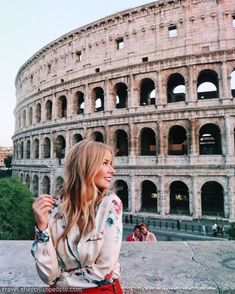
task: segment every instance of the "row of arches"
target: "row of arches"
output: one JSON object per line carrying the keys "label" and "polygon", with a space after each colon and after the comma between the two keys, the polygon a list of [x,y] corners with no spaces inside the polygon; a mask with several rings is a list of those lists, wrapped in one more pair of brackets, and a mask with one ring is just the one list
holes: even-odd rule
{"label": "row of arches", "polygon": [[[221,184],[215,181],[208,181],[202,185],[200,190],[201,204],[201,209],[202,215],[209,216],[217,216],[224,217],[224,190]],[[174,181],[170,184],[169,193],[169,214],[190,215],[190,195],[188,186],[182,181]],[[161,194],[155,183],[149,180],[145,180],[141,182],[140,203],[140,207],[139,212],[160,213],[159,203]],[[128,184],[123,180],[116,180],[113,184],[112,188],[120,198],[122,200],[124,211],[130,210],[130,205],[131,207]],[[51,194],[51,184],[50,177],[46,175],[42,177],[40,185],[40,192],[39,189],[39,178],[37,174],[32,177],[32,185],[31,189],[33,194],[36,197],[40,193]],[[57,195],[61,189],[64,181],[62,177],[60,176],[55,179],[55,195]],[[28,173],[24,176],[21,172],[20,178],[30,189],[30,177]]]}
{"label": "row of arches", "polygon": [[[68,108],[72,107],[72,115],[84,114],[85,110],[85,107],[88,107],[88,100],[84,91],[77,91],[74,95],[71,106],[69,106],[69,99],[64,94],[58,97],[54,103],[52,99],[47,99],[45,103],[37,102],[34,107],[30,106],[27,110],[25,109],[19,114],[17,119],[19,128],[34,124],[33,123],[33,115],[35,119],[34,123],[40,123],[42,120],[42,112],[45,111],[44,121],[50,121],[53,117],[53,113],[57,113],[55,118],[66,118],[68,115]],[[219,98],[220,93],[219,86],[219,80],[217,72],[211,69],[207,69],[200,72],[197,79],[197,99],[199,100],[215,98]],[[177,102],[186,100],[187,87],[187,83],[183,75],[179,73],[175,73],[168,76],[166,89],[167,93],[167,103]],[[140,81],[138,90],[139,94],[139,106],[152,105],[157,104],[157,98],[158,98],[156,86],[154,80],[150,78],[145,78]],[[127,84],[123,82],[119,82],[113,86],[110,92],[113,97],[114,106],[118,109],[128,107],[128,98],[130,95],[130,91]],[[88,95],[91,99],[90,111],[98,112],[105,110],[105,97],[106,93],[102,87],[94,87]],[[231,93],[232,97],[235,97],[235,69],[231,74]]]}
{"label": "row of arches", "polygon": [[[207,181],[201,188],[200,195],[201,193],[201,207],[202,215],[215,216],[219,216],[224,217],[224,191],[222,185],[215,181]],[[190,215],[190,195],[189,190],[187,186],[184,182],[180,181],[175,181],[171,183],[169,191],[169,213],[172,214]],[[152,181],[146,180],[141,183],[141,202],[140,211],[145,212],[152,212],[154,213],[159,212],[159,202],[160,192]],[[124,210],[128,210],[129,206],[129,196],[128,186],[126,182],[122,180],[117,180],[114,184],[115,189],[117,194],[121,199],[123,203]]]}
{"label": "row of arches", "polygon": [[[66,153],[66,140],[63,135],[59,135],[53,140],[49,137],[44,137],[41,148],[40,146],[40,142],[38,138],[32,140],[20,141],[14,141],[14,157],[17,159],[43,158],[45,159],[53,157],[60,158],[64,158]],[[197,144],[200,155],[209,154],[222,154],[222,138],[220,129],[218,125],[209,123],[210,124],[204,124],[199,130],[198,140]],[[189,155],[192,150],[190,137],[185,127],[178,125],[174,125],[169,130],[168,135],[168,139],[166,143],[168,155]],[[136,149],[140,152],[136,155],[153,156],[160,153],[160,139],[154,129],[147,127],[143,127],[140,131],[138,140],[139,148]],[[130,153],[130,143],[129,134],[124,129],[119,129],[114,132],[113,139],[114,148],[116,151],[116,156],[128,156]],[[100,142],[105,142],[104,134],[98,131],[96,131],[91,134],[91,139]],[[84,139],[81,134],[74,134],[72,138],[72,145]],[[40,154],[40,147],[41,149],[41,157]]]}

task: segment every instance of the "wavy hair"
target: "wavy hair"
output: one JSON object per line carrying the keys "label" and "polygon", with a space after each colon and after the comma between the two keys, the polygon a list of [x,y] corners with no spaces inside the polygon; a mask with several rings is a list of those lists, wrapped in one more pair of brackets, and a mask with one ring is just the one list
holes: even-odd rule
{"label": "wavy hair", "polygon": [[56,243],[57,245],[61,238],[65,238],[74,224],[77,224],[81,235],[88,233],[94,228],[95,224],[94,222],[96,205],[100,202],[106,191],[107,190],[99,190],[96,186],[94,180],[102,165],[106,152],[110,151],[113,160],[114,154],[112,147],[102,143],[89,140],[83,140],[72,147],[65,160],[64,171],[65,181],[61,192],[62,200],[62,205],[57,215],[57,219],[64,214],[66,215],[66,226],[64,231],[58,239]]}

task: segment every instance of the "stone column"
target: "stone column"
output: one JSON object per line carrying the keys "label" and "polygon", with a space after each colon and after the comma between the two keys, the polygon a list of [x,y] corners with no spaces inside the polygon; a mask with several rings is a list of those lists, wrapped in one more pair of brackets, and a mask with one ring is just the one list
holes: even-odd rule
{"label": "stone column", "polygon": [[91,94],[90,88],[88,84],[86,84],[85,87],[85,92],[84,96],[85,104],[84,114],[86,115],[91,113],[94,112],[94,109],[92,109],[92,96],[91,98],[92,92]]}
{"label": "stone column", "polygon": [[54,92],[52,99],[52,105],[53,103],[52,110],[53,108],[52,114],[52,118],[53,120],[57,119],[58,115],[58,105],[56,97],[56,95]]}
{"label": "stone column", "polygon": [[160,179],[160,189],[158,203],[159,207],[158,210],[160,214],[160,215],[164,216],[165,215],[168,210],[169,212],[169,201],[167,201],[167,197],[165,189],[165,176],[161,176]]}
{"label": "stone column", "polygon": [[130,109],[137,108],[135,107],[139,106],[140,96],[140,91],[136,84],[136,82],[133,75],[130,75],[130,83],[129,88],[130,86],[128,93],[128,108]]}
{"label": "stone column", "polygon": [[162,81],[161,72],[159,72],[158,75],[158,80],[157,84],[158,92],[158,106],[167,104],[166,90],[166,86]]}
{"label": "stone column", "polygon": [[221,95],[223,99],[226,98],[227,98],[231,95],[228,94],[228,85],[227,80],[228,82],[227,71],[227,66],[226,62],[222,62],[221,67],[222,78],[221,83],[221,90],[220,97]]}
{"label": "stone column", "polygon": [[191,102],[196,102],[197,100],[197,81],[194,76],[194,66],[189,66],[188,69],[189,80],[188,83],[188,91],[189,99],[186,101]]}
{"label": "stone column", "polygon": [[128,159],[129,157],[129,163],[130,165],[134,165],[136,162],[136,158],[137,154],[138,146],[137,129],[135,124],[134,126],[133,122],[131,125],[130,123],[130,134],[129,147],[130,153]]}
{"label": "stone column", "polygon": [[230,115],[225,115],[225,144],[226,145],[222,146],[225,151],[226,157],[226,163],[228,164],[232,164],[230,163],[234,162],[233,156],[234,152],[234,144],[233,135],[231,131],[231,120]]}
{"label": "stone column", "polygon": [[228,205],[225,205],[225,215],[226,219],[228,217],[230,222],[235,222],[235,201],[234,190],[235,178],[234,176],[230,176],[229,178],[228,176]]}
{"label": "stone column", "polygon": [[112,142],[111,137],[110,126],[105,125],[104,128],[105,139],[105,143],[109,145],[112,145],[111,140]]}
{"label": "stone column", "polygon": [[191,201],[193,202],[190,205],[190,206],[192,209],[192,211],[190,209],[190,213],[192,212],[193,214],[193,218],[197,218],[201,217],[202,213],[201,206],[201,195],[198,190],[198,178],[195,174],[192,179],[192,194],[189,195],[192,196],[193,199]]}
{"label": "stone column", "polygon": [[135,210],[136,205],[136,201],[135,200],[137,192],[136,189],[136,177],[133,175],[131,175],[130,180],[130,186],[131,188],[129,193],[128,206],[130,207],[128,207],[130,211],[130,213],[135,213],[136,209]]}
{"label": "stone column", "polygon": [[71,147],[70,140],[70,133],[67,129],[65,135],[66,146],[65,155],[65,157],[66,157]]}
{"label": "stone column", "polygon": [[105,111],[111,111],[115,109],[116,107],[115,102],[114,104],[115,98],[115,96],[113,92],[112,91],[112,86],[110,80],[106,80],[105,83],[105,92],[106,94],[104,98],[104,107]]}
{"label": "stone column", "polygon": [[167,155],[166,149],[167,145],[166,147],[166,141],[165,130],[164,123],[160,121],[158,124],[159,143],[159,153],[158,160],[159,164],[164,164],[166,153]]}

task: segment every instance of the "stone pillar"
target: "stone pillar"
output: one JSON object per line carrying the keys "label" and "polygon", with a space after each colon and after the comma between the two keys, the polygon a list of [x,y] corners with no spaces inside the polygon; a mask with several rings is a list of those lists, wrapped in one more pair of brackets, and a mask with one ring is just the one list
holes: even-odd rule
{"label": "stone pillar", "polygon": [[84,113],[85,115],[94,112],[94,109],[92,109],[92,94],[90,90],[90,88],[88,84],[86,84],[85,87],[85,95],[84,93],[85,99],[85,106]]}
{"label": "stone pillar", "polygon": [[188,69],[188,74],[189,78],[188,85],[188,91],[189,99],[186,101],[191,102],[196,102],[197,100],[197,81],[194,76],[194,66],[189,66]]}
{"label": "stone pillar", "polygon": [[167,197],[165,189],[165,176],[161,176],[160,179],[160,188],[158,206],[159,206],[158,210],[160,214],[160,215],[164,216],[169,210],[169,201],[167,201]]}
{"label": "stone pillar", "polygon": [[224,100],[224,98],[228,98],[230,95],[228,93],[228,88],[227,79],[228,81],[227,72],[227,64],[224,62],[222,62],[221,67],[222,78],[221,83],[221,91],[220,95]]}
{"label": "stone pillar", "polygon": [[106,125],[104,127],[105,141],[105,143],[109,145],[112,145],[111,140],[112,142],[111,137],[110,127]]}
{"label": "stone pillar", "polygon": [[106,94],[104,98],[104,110],[107,111],[111,111],[115,109],[116,107],[115,102],[114,104],[115,99],[115,95],[112,91],[112,86],[110,80],[106,80],[105,83],[105,91],[104,91]]}
{"label": "stone pillar", "polygon": [[[233,159],[234,149],[234,143],[233,134],[231,131],[231,120],[230,115],[225,115],[225,142],[224,146],[222,146],[225,151],[226,157],[226,163],[228,164],[232,164],[230,163],[235,161]],[[222,141],[224,141],[223,139]]]}
{"label": "stone pillar", "polygon": [[130,134],[129,147],[130,153],[128,159],[129,157],[129,163],[130,165],[134,165],[136,162],[136,158],[138,149],[138,145],[137,130],[136,125],[134,125],[133,122],[130,126]]}
{"label": "stone pillar", "polygon": [[158,75],[158,82],[157,86],[158,90],[158,106],[167,104],[166,90],[166,86],[162,81],[161,72],[159,72]]}
{"label": "stone pillar", "polygon": [[167,152],[166,147],[167,149],[165,130],[164,123],[160,121],[158,124],[159,141],[159,153],[158,160],[159,164],[164,164],[166,153],[167,155]]}
{"label": "stone pillar", "polygon": [[128,206],[130,207],[128,207],[131,213],[135,213],[136,209],[135,210],[136,205],[136,201],[135,199],[137,195],[136,184],[136,177],[133,175],[131,175],[130,180],[130,186],[131,188],[129,193]]}
{"label": "stone pillar", "polygon": [[52,120],[53,120],[57,119],[58,115],[58,105],[56,97],[56,95],[54,92],[52,99],[52,105],[53,103],[52,110],[53,108],[52,115]]}
{"label": "stone pillar", "polygon": [[[201,217],[202,213],[201,206],[201,195],[198,190],[198,177],[196,176],[195,175],[192,179],[192,193],[190,193],[190,196],[192,196],[192,199],[190,201],[190,214],[193,213],[193,218],[197,218]],[[191,210],[192,208],[192,212]]]}
{"label": "stone pillar", "polygon": [[131,109],[135,108],[135,107],[139,106],[139,102],[140,100],[139,95],[140,97],[140,91],[138,87],[137,89],[136,82],[133,75],[130,75],[130,87],[128,93],[128,108]]}
{"label": "stone pillar", "polygon": [[42,140],[42,136],[40,133],[38,137],[39,143],[39,158],[37,158],[41,160],[43,158],[42,153],[43,149],[42,144],[43,144]]}
{"label": "stone pillar", "polygon": [[229,178],[228,176],[228,205],[225,205],[225,217],[228,217],[230,222],[235,222],[235,201],[234,190],[235,178],[234,176],[230,176]]}
{"label": "stone pillar", "polygon": [[66,157],[71,147],[70,140],[70,133],[67,129],[65,135],[66,146],[65,155],[65,157]]}

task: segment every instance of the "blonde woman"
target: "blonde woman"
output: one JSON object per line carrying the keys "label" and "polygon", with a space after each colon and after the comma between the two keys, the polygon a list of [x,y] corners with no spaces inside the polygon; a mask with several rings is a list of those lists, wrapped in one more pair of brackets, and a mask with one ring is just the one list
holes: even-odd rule
{"label": "blonde woman", "polygon": [[75,145],[70,151],[65,161],[65,167],[64,171],[65,179],[64,185],[59,199],[55,199],[50,195],[40,195],[34,202],[33,207],[36,223],[35,233],[36,237],[32,247],[32,253],[35,259],[38,272],[42,280],[50,286],[48,293],[54,292],[63,293],[95,293],[123,293],[119,282],[120,274],[120,266],[118,261],[122,238],[122,204],[119,198],[109,190],[111,179],[114,173],[113,162],[113,149],[109,146],[98,142],[83,140]]}

